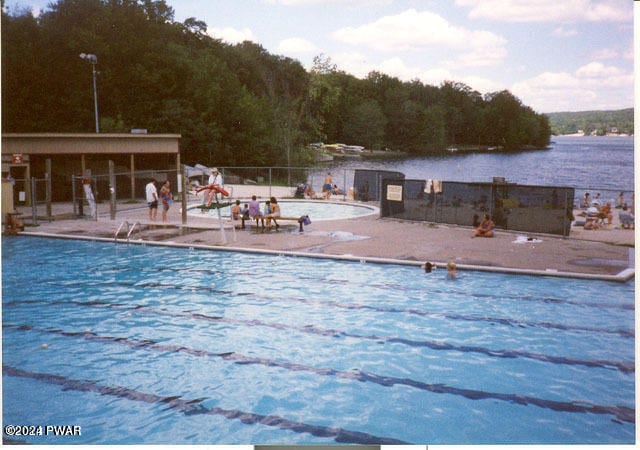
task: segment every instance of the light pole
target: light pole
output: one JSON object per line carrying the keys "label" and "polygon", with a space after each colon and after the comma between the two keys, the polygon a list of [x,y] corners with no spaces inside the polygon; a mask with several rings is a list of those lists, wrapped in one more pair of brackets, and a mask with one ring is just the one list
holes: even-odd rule
{"label": "light pole", "polygon": [[94,100],[95,122],[96,133],[99,133],[99,124],[98,107],[97,94],[96,73],[97,56],[93,54],[89,54],[81,53],[79,57],[88,61],[92,64],[93,86]]}

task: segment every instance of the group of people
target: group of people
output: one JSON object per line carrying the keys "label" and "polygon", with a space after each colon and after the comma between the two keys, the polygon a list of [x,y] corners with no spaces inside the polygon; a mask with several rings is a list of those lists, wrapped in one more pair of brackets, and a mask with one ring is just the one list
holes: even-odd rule
{"label": "group of people", "polygon": [[[325,176],[322,187],[322,198],[327,200],[331,198],[331,195],[343,195],[344,191],[339,188],[337,184],[334,183],[332,176],[329,171]],[[300,198],[316,198],[316,193],[310,184],[306,183],[299,186],[297,193],[300,192]]]}
{"label": "group of people", "polygon": [[[580,215],[585,216],[584,230],[597,230],[602,228],[611,226],[613,219],[613,211],[612,200],[602,201],[598,192],[593,200],[587,191],[580,202],[580,207],[584,210]],[[624,221],[630,223],[634,220],[633,209],[633,193],[630,209],[624,197],[624,192],[620,192],[615,203],[615,209],[622,209],[621,217],[624,216],[628,220]],[[629,225],[623,224],[623,227],[628,227]]]}
{"label": "group of people", "polygon": [[[457,267],[454,261],[451,260],[446,263],[447,274],[447,278],[451,280],[456,279],[456,271]],[[424,266],[425,273],[430,273],[437,269],[437,264],[430,262],[426,262]]]}
{"label": "group of people", "polygon": [[254,194],[250,201],[244,204],[244,207],[240,207],[241,201],[237,199],[235,203],[231,208],[231,215],[233,220],[240,220],[244,229],[246,220],[256,220],[256,226],[258,226],[260,222],[265,229],[265,222],[268,229],[272,228],[272,221],[277,230],[279,227],[277,220],[281,215],[281,210],[276,198],[272,197],[264,203],[264,208],[261,210],[261,203]]}
{"label": "group of people", "polygon": [[147,204],[148,204],[148,216],[150,221],[157,221],[157,214],[159,203],[162,203],[162,222],[167,222],[167,214],[170,208],[173,198],[170,187],[170,183],[167,179],[162,185],[160,191],[157,190],[156,185],[156,181],[153,177],[148,183],[145,188]]}

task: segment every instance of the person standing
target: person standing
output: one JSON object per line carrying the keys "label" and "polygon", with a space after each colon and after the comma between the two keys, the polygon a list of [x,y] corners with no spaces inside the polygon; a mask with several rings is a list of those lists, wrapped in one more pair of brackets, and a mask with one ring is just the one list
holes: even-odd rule
{"label": "person standing", "polygon": [[148,204],[149,212],[149,220],[156,221],[157,217],[158,201],[158,194],[157,189],[155,185],[156,180],[152,178],[146,186],[145,188],[146,194],[146,199]]}
{"label": "person standing", "polygon": [[167,179],[163,185],[160,191],[159,196],[163,208],[162,213],[162,221],[165,222],[167,221],[167,213],[169,209],[172,202],[172,195],[170,187],[170,183]]}
{"label": "person standing", "polygon": [[330,172],[329,171],[325,177],[323,185],[323,191],[325,198],[325,199],[329,199],[331,195],[333,186],[333,182],[332,177]]}
{"label": "person standing", "polygon": [[88,168],[85,173],[85,177],[82,179],[83,189],[84,190],[86,199],[90,207],[91,215],[92,218],[96,218],[96,212],[97,212],[95,199],[92,188],[92,183],[91,172]]}

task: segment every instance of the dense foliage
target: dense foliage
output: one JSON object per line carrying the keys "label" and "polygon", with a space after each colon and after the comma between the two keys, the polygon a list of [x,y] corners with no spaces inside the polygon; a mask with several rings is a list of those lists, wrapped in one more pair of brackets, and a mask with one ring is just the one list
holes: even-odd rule
{"label": "dense foliage", "polygon": [[621,110],[609,111],[560,112],[547,114],[553,135],[573,134],[582,131],[587,135],[591,134],[600,135],[622,133],[631,135],[634,134],[634,108],[630,108]]}
{"label": "dense foliage", "polygon": [[207,25],[193,17],[177,23],[172,8],[163,0],[58,0],[36,19],[27,11],[2,12],[2,132],[93,132],[94,119],[91,65],[78,54],[89,53],[97,55],[100,132],[128,132],[133,128],[147,129],[149,133],[180,133],[183,137],[181,145],[185,163],[232,165],[272,165],[305,163],[307,143],[319,141],[348,143],[374,149],[388,148],[419,154],[441,151],[451,144],[486,145],[515,149],[525,146],[544,147],[550,139],[549,119],[525,106],[507,91],[482,95],[462,83],[446,82],[437,88],[417,81],[405,82],[374,71],[364,80],[337,70],[328,58],[317,57],[313,69],[307,72],[298,61],[270,54],[256,43],[226,44],[207,35]]}

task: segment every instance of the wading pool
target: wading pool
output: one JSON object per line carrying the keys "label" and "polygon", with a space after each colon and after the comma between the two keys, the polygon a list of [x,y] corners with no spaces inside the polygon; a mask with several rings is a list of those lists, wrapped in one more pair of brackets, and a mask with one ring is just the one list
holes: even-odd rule
{"label": "wading pool", "polygon": [[[6,439],[34,444],[402,444],[634,444],[635,438],[634,284],[470,272],[463,272],[452,282],[441,268],[429,274],[416,267],[141,245],[17,236],[2,238],[3,306],[3,419]],[[46,424],[79,427],[80,435],[55,436],[38,427]],[[6,425],[34,425],[24,433],[8,436]]]}
{"label": "wading pool", "polygon": [[[277,200],[281,208],[281,215],[288,217],[300,217],[304,215],[308,215],[312,221],[335,220],[361,217],[375,214],[379,214],[379,208],[372,206],[340,202],[316,201],[294,200]],[[213,209],[203,211],[196,205],[190,205],[188,208],[188,214],[197,217],[209,217],[218,219],[218,215],[217,210]],[[230,218],[230,206],[220,209],[222,217],[226,218]],[[263,209],[266,199],[261,200],[261,210]],[[249,201],[241,201],[241,208]]]}

